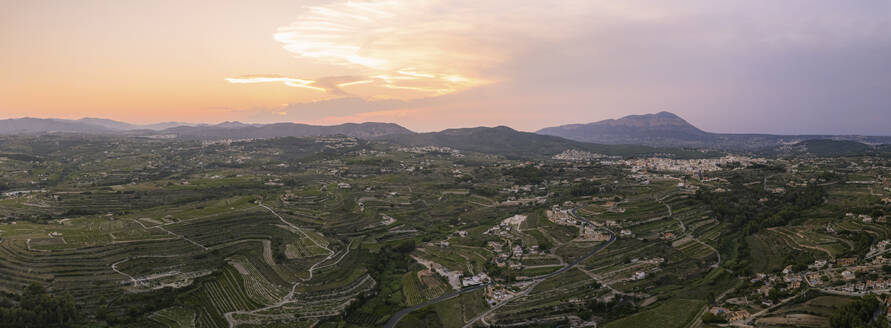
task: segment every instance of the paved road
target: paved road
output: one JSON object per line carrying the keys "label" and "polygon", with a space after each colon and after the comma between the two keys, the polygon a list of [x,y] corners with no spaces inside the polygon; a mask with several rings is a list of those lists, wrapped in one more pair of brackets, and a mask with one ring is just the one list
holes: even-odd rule
{"label": "paved road", "polygon": [[466,288],[443,295],[425,302],[402,310],[393,315],[383,327],[392,328],[405,316],[412,312],[431,305],[456,297],[462,294],[468,293],[488,286],[491,284],[484,284]]}

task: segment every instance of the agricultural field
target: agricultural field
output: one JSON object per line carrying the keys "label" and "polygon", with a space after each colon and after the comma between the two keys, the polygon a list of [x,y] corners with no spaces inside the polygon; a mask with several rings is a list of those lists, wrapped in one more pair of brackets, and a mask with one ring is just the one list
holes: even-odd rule
{"label": "agricultural field", "polygon": [[0,219],[0,305],[18,305],[24,292],[38,285],[57,297],[72,297],[81,326],[114,327],[408,327],[554,326],[669,327],[731,323],[761,326],[826,326],[855,299],[891,292],[891,231],[887,166],[870,158],[764,158],[703,174],[641,169],[639,157],[586,162],[549,159],[510,159],[490,154],[415,149],[346,137],[264,139],[220,142],[180,139],[63,135],[0,137],[0,173],[3,177]]}
{"label": "agricultural field", "polygon": [[686,327],[690,325],[695,321],[697,314],[705,310],[705,302],[697,300],[691,300],[677,299],[659,305],[623,319],[617,320],[606,325],[607,328],[622,327],[652,327],[654,322],[658,322],[661,327]]}

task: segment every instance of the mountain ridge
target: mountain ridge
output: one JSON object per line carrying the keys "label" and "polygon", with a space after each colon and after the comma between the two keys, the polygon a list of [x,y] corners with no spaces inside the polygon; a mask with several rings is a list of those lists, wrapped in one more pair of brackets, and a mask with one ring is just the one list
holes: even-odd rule
{"label": "mountain ridge", "polygon": [[616,119],[610,119],[584,124],[568,124],[540,129],[535,133],[561,137],[577,141],[607,144],[637,144],[658,147],[674,147],[749,150],[765,148],[812,139],[826,139],[855,141],[864,143],[881,144],[891,143],[891,137],[850,135],[784,135],[762,134],[738,134],[706,132],[696,127],[677,115],[666,111],[653,114],[631,115]]}
{"label": "mountain ridge", "polygon": [[[666,111],[651,114],[631,115],[625,117],[583,124],[570,124],[540,129],[534,133],[517,131],[506,126],[446,129],[438,132],[416,133],[398,124],[379,122],[349,123],[328,126],[286,122],[266,124],[258,124],[228,121],[213,125],[172,122],[141,125],[100,118],[83,118],[75,120],[30,117],[0,120],[0,134],[35,134],[60,132],[71,133],[177,137],[199,139],[241,139],[343,135],[366,139],[390,139],[411,144],[426,140],[431,144],[446,143],[447,136],[478,135],[482,138],[492,137],[503,138],[510,135],[534,144],[543,142],[547,145],[547,139],[533,139],[530,134],[557,137],[583,143],[606,145],[637,145],[664,148],[689,148],[719,150],[759,150],[814,139],[846,140],[869,144],[891,144],[891,137],[850,135],[791,135],[714,133],[701,130],[677,115]],[[500,140],[501,147],[528,148],[518,144]],[[466,140],[451,140],[469,148],[482,149],[486,147],[476,147]],[[509,149],[490,149],[497,152],[512,153]],[[382,138],[394,135],[409,135],[400,137]],[[477,140],[484,144],[491,140]],[[552,153],[546,149],[540,149],[546,153]]]}
{"label": "mountain ridge", "polygon": [[371,122],[355,123],[348,123],[326,126],[295,123],[249,124],[245,124],[238,122],[225,122],[217,125],[207,126],[183,126],[157,131],[158,134],[175,134],[182,137],[213,138],[247,139],[254,138],[301,137],[342,135],[366,139],[391,134],[409,134],[414,132],[394,123]]}

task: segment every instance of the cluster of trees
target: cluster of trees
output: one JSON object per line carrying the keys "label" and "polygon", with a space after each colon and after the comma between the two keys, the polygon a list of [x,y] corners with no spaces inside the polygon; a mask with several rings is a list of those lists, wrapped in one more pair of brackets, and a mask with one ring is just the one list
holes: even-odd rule
{"label": "cluster of trees", "polygon": [[753,189],[740,185],[733,185],[729,191],[720,193],[709,192],[701,189],[696,193],[696,198],[707,204],[720,220],[730,223],[733,228],[742,231],[747,235],[753,234],[765,228],[787,225],[793,221],[800,218],[801,212],[823,203],[827,194],[825,190],[821,187],[813,185],[807,187],[791,189],[781,197],[777,197],[759,189]]}
{"label": "cluster of trees", "polygon": [[[835,313],[830,317],[830,323],[832,328],[885,328],[889,327],[888,321],[884,319],[883,313],[877,313],[884,309],[883,303],[873,296],[865,296],[843,306]],[[876,320],[872,319],[879,318]]]}
{"label": "cluster of trees", "polygon": [[417,265],[409,255],[417,246],[415,240],[410,239],[395,243],[390,243],[383,245],[377,253],[372,253],[365,249],[361,249],[363,265],[368,268],[371,275],[379,283],[375,285],[374,289],[366,294],[360,295],[358,299],[347,307],[345,320],[350,323],[362,325],[374,324],[366,321],[370,319],[375,320],[383,317],[394,309],[403,307],[401,286],[402,276],[413,269],[412,265]]}
{"label": "cluster of trees", "polygon": [[11,295],[12,300],[5,299],[0,302],[0,326],[12,328],[63,327],[70,327],[78,318],[78,311],[72,295],[66,293],[61,296],[50,295],[43,286],[32,284],[26,288],[20,296]]}
{"label": "cluster of trees", "polygon": [[716,315],[710,312],[705,312],[701,318],[702,322],[708,324],[718,324],[727,323],[727,321],[719,316]]}
{"label": "cluster of trees", "polygon": [[605,321],[609,321],[628,316],[637,312],[637,308],[634,304],[633,300],[620,296],[607,302],[603,302],[596,300],[590,300],[584,304],[584,309],[579,312],[579,316],[584,319],[588,319],[595,314],[605,319]]}
{"label": "cluster of trees", "polygon": [[503,170],[502,174],[513,177],[516,184],[521,185],[533,185],[542,183],[544,181],[545,173],[541,170],[535,167],[531,166],[524,166],[520,167],[514,167]]}
{"label": "cluster of trees", "polygon": [[604,190],[604,188],[600,182],[594,181],[584,181],[578,184],[574,184],[571,186],[569,191],[572,196],[577,197],[593,195],[597,194]]}

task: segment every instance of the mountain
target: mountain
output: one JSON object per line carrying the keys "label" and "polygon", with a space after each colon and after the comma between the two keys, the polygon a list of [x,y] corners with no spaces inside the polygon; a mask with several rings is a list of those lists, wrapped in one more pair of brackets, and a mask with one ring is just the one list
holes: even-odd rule
{"label": "mountain", "polygon": [[172,134],[182,137],[189,137],[203,139],[242,139],[288,137],[300,137],[342,135],[366,139],[394,134],[409,134],[413,132],[397,124],[372,122],[360,123],[349,123],[331,126],[323,126],[289,123],[280,123],[259,125],[250,125],[237,122],[226,122],[218,125],[208,126],[182,126],[161,130],[156,134]]}
{"label": "mountain", "polygon": [[236,121],[225,121],[227,122],[220,123],[216,125],[216,127],[237,128],[241,128],[245,127],[254,126]]}
{"label": "mountain", "polygon": [[724,149],[762,149],[784,144],[791,144],[812,139],[847,140],[874,144],[891,143],[891,137],[812,135],[731,134],[713,133],[701,130],[674,114],[667,112],[660,112],[655,114],[635,115],[585,124],[572,124],[546,128],[536,131],[540,134],[557,136],[578,141],[608,144],[638,144],[659,147],[682,147]]}
{"label": "mountain", "polygon": [[73,122],[78,122],[101,126],[113,130],[125,131],[138,130],[161,130],[178,126],[190,126],[195,125],[190,123],[176,122],[164,122],[152,124],[139,125],[107,119],[97,118],[83,118]]}
{"label": "mountain", "polygon": [[541,134],[558,136],[579,141],[609,144],[641,144],[661,146],[669,145],[676,146],[681,145],[686,146],[703,143],[710,137],[708,133],[697,128],[676,115],[668,112],[661,112],[656,114],[638,115],[627,116],[620,119],[613,119],[587,124],[572,124],[542,129],[536,132]]}
{"label": "mountain", "polygon": [[108,129],[115,130],[128,130],[137,129],[137,126],[132,124],[113,120],[108,119],[96,118],[82,118],[71,122],[77,122],[104,127]]}
{"label": "mountain", "polygon": [[54,132],[81,133],[88,133],[103,134],[114,133],[115,131],[100,125],[84,122],[68,120],[51,119],[29,118],[25,118],[0,120],[0,134],[34,134]]}
{"label": "mountain", "polygon": [[153,130],[157,131],[166,129],[179,126],[193,126],[197,125],[192,123],[176,122],[162,122],[158,123],[142,125],[137,125],[136,128],[141,129]]}
{"label": "mountain", "polygon": [[[397,134],[374,138],[378,140],[384,140],[394,144],[406,146],[417,146],[430,145],[448,147],[461,150],[502,155],[509,158],[533,158],[550,157],[567,150],[576,150],[607,155],[623,156],[644,155],[658,153],[668,153],[673,151],[645,146],[629,145],[608,145],[580,142],[558,137],[526,132],[520,132],[504,126],[485,127],[449,129],[438,132],[407,134]],[[682,156],[702,156],[702,153],[694,153],[683,152]]]}

